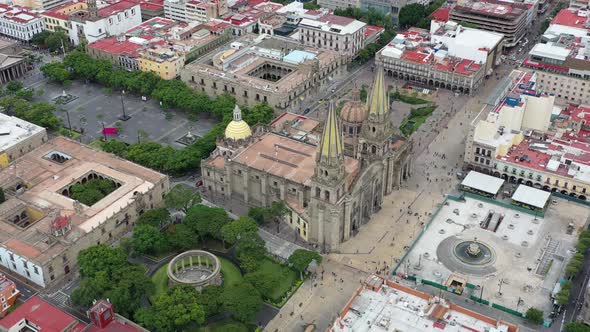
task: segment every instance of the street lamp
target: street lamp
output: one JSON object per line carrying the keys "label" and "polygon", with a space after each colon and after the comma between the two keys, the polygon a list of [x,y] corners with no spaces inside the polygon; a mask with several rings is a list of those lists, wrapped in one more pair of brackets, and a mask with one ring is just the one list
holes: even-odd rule
{"label": "street lamp", "polygon": [[121,96],[122,114],[119,118],[122,121],[126,121],[130,119],[131,117],[126,114],[125,110],[124,99],[123,97],[125,93],[125,90],[122,90]]}

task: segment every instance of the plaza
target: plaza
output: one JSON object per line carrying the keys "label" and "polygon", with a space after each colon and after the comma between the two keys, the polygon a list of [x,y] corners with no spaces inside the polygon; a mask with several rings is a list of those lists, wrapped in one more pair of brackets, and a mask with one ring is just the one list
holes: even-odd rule
{"label": "plaza", "polygon": [[522,312],[531,306],[550,312],[552,304],[550,297],[554,285],[563,275],[564,266],[573,254],[578,232],[584,225],[590,213],[589,208],[563,200],[555,200],[556,204],[550,205],[543,218],[502,203],[493,203],[468,196],[461,199],[451,197],[447,198],[424,229],[394,272],[399,276],[416,278],[416,282],[437,283],[456,293],[469,297],[473,300],[483,300]]}

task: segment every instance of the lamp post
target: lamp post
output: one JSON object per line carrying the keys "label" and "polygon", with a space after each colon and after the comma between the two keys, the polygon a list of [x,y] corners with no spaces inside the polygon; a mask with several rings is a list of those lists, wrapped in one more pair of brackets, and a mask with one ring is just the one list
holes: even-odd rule
{"label": "lamp post", "polygon": [[105,125],[104,122],[101,121],[102,126],[103,130],[104,141],[106,142],[107,141],[107,137],[105,129]]}
{"label": "lamp post", "polygon": [[123,97],[125,93],[125,90],[122,90],[121,95],[122,114],[119,118],[122,121],[126,121],[130,119],[131,117],[126,114],[125,110],[124,99]]}

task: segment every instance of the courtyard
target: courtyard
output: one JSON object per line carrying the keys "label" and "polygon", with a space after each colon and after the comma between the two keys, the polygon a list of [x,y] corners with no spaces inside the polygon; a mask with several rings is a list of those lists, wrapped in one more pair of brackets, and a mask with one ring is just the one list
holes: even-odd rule
{"label": "courtyard", "polygon": [[562,277],[564,266],[574,253],[578,231],[583,227],[590,212],[589,208],[563,200],[555,200],[556,204],[551,204],[543,218],[514,209],[507,205],[500,205],[465,196],[464,200],[447,199],[425,228],[395,271],[398,276],[407,276],[420,282],[433,282],[457,293],[462,293],[474,300],[482,300],[523,312],[531,306],[549,312],[552,306],[551,293],[556,283]]}

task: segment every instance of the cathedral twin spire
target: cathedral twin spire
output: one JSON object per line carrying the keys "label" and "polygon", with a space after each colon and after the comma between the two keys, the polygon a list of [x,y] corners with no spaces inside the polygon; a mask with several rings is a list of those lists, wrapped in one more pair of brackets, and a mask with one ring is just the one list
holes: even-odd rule
{"label": "cathedral twin spire", "polygon": [[344,159],[344,155],[342,137],[339,120],[336,113],[333,99],[329,104],[328,114],[326,119],[319,148],[318,162],[326,166],[338,166]]}
{"label": "cathedral twin spire", "polygon": [[376,117],[374,116],[380,117],[387,116],[388,112],[388,99],[387,90],[384,83],[383,72],[382,68],[378,68],[376,77],[368,99],[369,103],[369,118]]}

